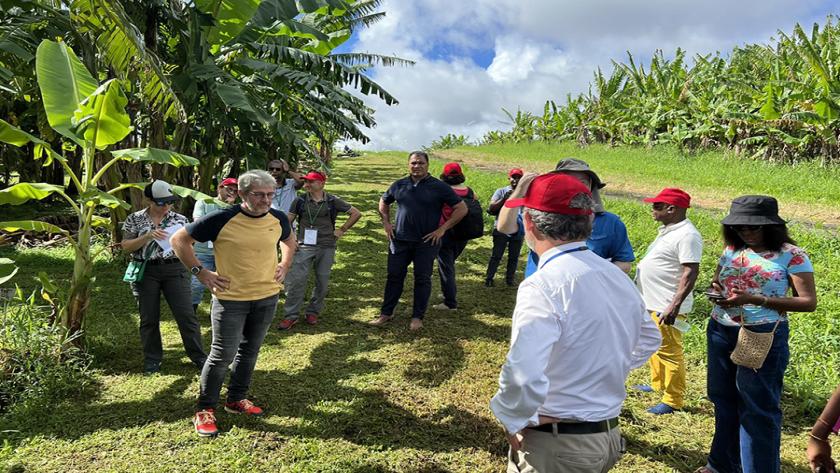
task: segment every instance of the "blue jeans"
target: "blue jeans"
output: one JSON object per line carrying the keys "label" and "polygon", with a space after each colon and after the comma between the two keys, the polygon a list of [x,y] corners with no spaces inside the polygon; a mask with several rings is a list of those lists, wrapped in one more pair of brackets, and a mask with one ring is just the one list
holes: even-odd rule
{"label": "blue jeans", "polygon": [[[780,448],[782,417],[780,403],[784,375],[789,359],[789,326],[786,321],[779,324],[770,350],[762,368],[757,371],[736,365],[728,358],[736,345],[739,327],[725,326],[710,319],[707,330],[708,365],[707,376],[707,393],[715,408],[715,431],[707,464],[719,473],[778,473],[780,469]],[[747,326],[750,331],[765,333],[772,331],[775,323]]]}
{"label": "blue jeans", "polygon": [[450,308],[457,308],[457,292],[455,262],[467,245],[468,240],[457,240],[450,238],[448,235],[443,238],[437,258],[439,277],[445,305]]}
{"label": "blue jeans", "polygon": [[221,388],[230,365],[231,373],[228,389],[227,402],[235,402],[245,399],[250,384],[258,353],[273,319],[278,300],[278,294],[263,299],[252,301],[229,301],[212,298],[211,315],[212,337],[211,350],[202,370],[200,381],[199,409],[215,408],[219,400]]}
{"label": "blue jeans", "polygon": [[398,240],[392,240],[389,244],[389,248],[387,264],[387,275],[383,303],[381,307],[381,315],[392,316],[401,296],[409,264],[413,264],[414,282],[414,294],[412,318],[423,319],[431,293],[431,277],[435,259],[441,246],[422,242],[413,242]]}
{"label": "blue jeans", "polygon": [[[191,283],[191,296],[193,305],[197,305],[201,303],[205,287],[195,276],[192,276]],[[215,259],[214,254],[196,253],[196,256],[202,266],[206,269],[212,271],[216,271]]]}

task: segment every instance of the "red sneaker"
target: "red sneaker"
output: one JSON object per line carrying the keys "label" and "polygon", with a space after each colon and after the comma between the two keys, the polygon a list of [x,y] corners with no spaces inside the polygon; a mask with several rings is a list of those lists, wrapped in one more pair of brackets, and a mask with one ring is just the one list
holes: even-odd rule
{"label": "red sneaker", "polygon": [[283,330],[289,330],[297,323],[297,319],[282,319],[278,325],[278,329]]}
{"label": "red sneaker", "polygon": [[206,409],[196,412],[193,421],[196,433],[200,436],[205,437],[211,437],[218,434],[218,430],[215,417],[214,409]]}
{"label": "red sneaker", "polygon": [[305,319],[306,323],[310,325],[314,325],[318,323],[318,314],[313,313],[310,313],[306,314]]}
{"label": "red sneaker", "polygon": [[225,402],[225,411],[230,413],[237,414],[241,414],[243,413],[248,415],[259,416],[263,414],[263,410],[248,399],[244,399],[239,401],[230,403],[231,402]]}

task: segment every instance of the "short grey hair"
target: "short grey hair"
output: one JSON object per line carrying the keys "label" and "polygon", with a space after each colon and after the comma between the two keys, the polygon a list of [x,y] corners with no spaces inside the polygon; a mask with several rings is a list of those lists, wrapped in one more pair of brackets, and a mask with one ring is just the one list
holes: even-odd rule
{"label": "short grey hair", "polygon": [[247,192],[256,187],[276,187],[276,180],[267,171],[261,170],[250,170],[238,176],[238,187],[240,191]]}
{"label": "short grey hair", "polygon": [[[591,214],[583,215],[571,215],[547,212],[525,207],[526,211],[539,232],[552,239],[566,241],[586,240],[590,235],[592,230],[592,221]],[[579,194],[571,200],[569,207],[573,208],[593,210],[595,203],[588,194]]]}

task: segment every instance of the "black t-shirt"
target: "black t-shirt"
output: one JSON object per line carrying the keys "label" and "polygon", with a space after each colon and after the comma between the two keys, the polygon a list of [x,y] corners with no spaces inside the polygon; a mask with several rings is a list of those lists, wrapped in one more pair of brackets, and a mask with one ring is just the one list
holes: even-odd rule
{"label": "black t-shirt", "polygon": [[453,207],[462,201],[449,185],[427,174],[427,176],[415,184],[409,175],[394,182],[382,196],[383,201],[387,204],[391,204],[396,201],[398,205],[395,226],[395,239],[414,242],[422,241],[424,236],[436,230],[440,226],[441,212],[444,203]]}

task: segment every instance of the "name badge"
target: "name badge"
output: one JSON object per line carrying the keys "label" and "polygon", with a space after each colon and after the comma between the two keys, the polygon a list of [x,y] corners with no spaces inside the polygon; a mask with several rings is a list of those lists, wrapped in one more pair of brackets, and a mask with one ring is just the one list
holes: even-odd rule
{"label": "name badge", "polygon": [[317,237],[318,233],[316,228],[304,228],[304,234],[303,245],[317,245]]}
{"label": "name badge", "polygon": [[207,247],[211,249],[213,248],[213,242],[209,240],[207,242]]}

